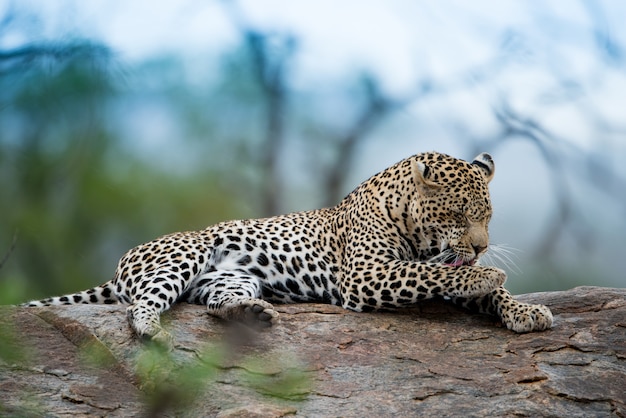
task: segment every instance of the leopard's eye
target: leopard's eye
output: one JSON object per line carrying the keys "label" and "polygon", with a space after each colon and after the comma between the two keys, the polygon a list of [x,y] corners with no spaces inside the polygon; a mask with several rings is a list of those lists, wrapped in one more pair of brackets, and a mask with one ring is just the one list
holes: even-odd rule
{"label": "leopard's eye", "polygon": [[453,209],[452,211],[451,209],[451,217],[456,220],[460,222],[465,222],[469,219],[468,218],[465,212],[461,210],[457,209]]}

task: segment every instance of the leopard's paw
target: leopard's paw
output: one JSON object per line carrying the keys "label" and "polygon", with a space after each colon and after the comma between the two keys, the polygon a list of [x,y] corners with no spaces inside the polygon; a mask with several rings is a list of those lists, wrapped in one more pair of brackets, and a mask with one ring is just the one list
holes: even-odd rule
{"label": "leopard's paw", "polygon": [[546,306],[537,304],[529,304],[516,302],[516,304],[506,309],[502,315],[502,321],[509,329],[515,332],[522,333],[536,331],[542,331],[551,328],[553,321],[553,316],[550,310]]}
{"label": "leopard's paw", "polygon": [[278,312],[276,312],[271,304],[265,301],[257,299],[254,299],[244,304],[243,317],[244,322],[249,323],[253,323],[263,328],[271,327],[278,317]]}
{"label": "leopard's paw", "polygon": [[501,269],[493,267],[474,266],[476,267],[467,267],[471,273],[471,278],[468,282],[468,284],[457,288],[457,292],[451,296],[472,297],[479,297],[487,294],[502,286],[507,277],[506,273]]}
{"label": "leopard's paw", "polygon": [[209,305],[208,310],[209,314],[217,316],[227,321],[241,322],[248,325],[261,328],[267,328],[272,326],[278,319],[278,313],[270,303],[261,299],[255,298],[242,298],[230,301],[227,305],[217,309],[212,309]]}
{"label": "leopard's paw", "polygon": [[504,270],[494,267],[483,267],[484,271],[483,276],[483,280],[487,282],[489,288],[491,288],[490,291],[492,291],[498,288],[504,284],[507,278],[507,276]]}

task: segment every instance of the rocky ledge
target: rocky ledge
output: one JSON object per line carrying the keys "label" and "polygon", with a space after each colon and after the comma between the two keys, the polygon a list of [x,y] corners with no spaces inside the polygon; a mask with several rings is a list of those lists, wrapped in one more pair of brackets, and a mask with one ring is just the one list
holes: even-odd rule
{"label": "rocky ledge", "polygon": [[265,417],[297,416],[316,417],[444,416],[626,416],[626,289],[579,287],[568,291],[527,294],[517,297],[522,301],[549,305],[556,319],[553,329],[541,333],[515,334],[494,323],[493,318],[469,314],[439,301],[426,303],[417,308],[390,313],[355,314],[333,306],[312,304],[278,306],[281,316],[278,326],[258,332],[225,324],[207,315],[201,306],[179,305],[163,316],[164,324],[177,340],[172,353],[148,347],[133,336],[125,319],[125,306],[77,306],[46,308],[2,308],[3,334],[5,352],[12,346],[14,355],[0,362],[0,416],[182,416]]}

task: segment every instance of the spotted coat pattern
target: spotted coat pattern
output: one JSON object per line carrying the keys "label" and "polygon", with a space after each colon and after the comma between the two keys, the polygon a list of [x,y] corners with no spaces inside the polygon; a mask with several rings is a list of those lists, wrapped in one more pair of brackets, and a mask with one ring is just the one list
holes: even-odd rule
{"label": "spotted coat pattern", "polygon": [[478,261],[489,246],[488,225],[492,212],[488,185],[494,174],[494,162],[487,153],[480,154],[471,163],[436,152],[413,155],[375,175],[360,185],[335,207],[259,219],[223,222],[200,231],[173,233],[133,248],[122,257],[112,280],[98,287],[71,295],[50,298],[25,304],[31,306],[89,303],[128,303],[127,313],[132,328],[139,336],[170,344],[172,338],[160,325],[159,314],[179,301],[206,305],[210,314],[229,320],[252,321],[269,327],[278,316],[271,303],[323,302],[362,312],[410,306],[422,300],[438,296],[480,312],[497,315],[510,330],[521,332],[544,330],[552,326],[552,316],[547,306],[518,303],[503,286],[506,272],[494,267],[479,265]]}

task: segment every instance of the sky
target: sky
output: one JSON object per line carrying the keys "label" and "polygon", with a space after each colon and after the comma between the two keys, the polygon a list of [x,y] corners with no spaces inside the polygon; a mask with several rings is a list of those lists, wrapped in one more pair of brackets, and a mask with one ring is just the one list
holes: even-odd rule
{"label": "sky", "polygon": [[[378,76],[386,93],[393,97],[402,98],[415,90],[420,81],[427,79],[442,84],[466,82],[467,75],[481,70],[499,60],[506,60],[509,70],[486,82],[476,81],[473,88],[456,94],[452,111],[464,112],[487,127],[492,109],[488,106],[474,106],[475,100],[486,101],[503,94],[520,111],[539,117],[546,112],[551,113],[541,121],[558,132],[566,125],[568,139],[586,147],[597,146],[592,131],[577,115],[577,110],[567,106],[554,107],[553,103],[573,94],[583,95],[589,104],[614,121],[623,120],[622,98],[626,92],[626,80],[622,68],[614,72],[606,58],[599,55],[595,46],[603,36],[618,45],[626,46],[626,29],[621,20],[626,14],[626,1],[594,1],[555,0],[549,1],[480,0],[471,2],[460,0],[421,1],[405,0],[378,1],[370,0],[343,0],[340,6],[333,0],[297,1],[249,0],[232,3],[225,0],[187,0],[154,2],[149,0],[19,0],[18,4],[40,11],[46,17],[40,35],[44,37],[80,35],[103,41],[111,47],[123,62],[134,63],[164,54],[183,56],[190,60],[218,54],[239,42],[237,30],[229,13],[229,4],[236,4],[242,18],[258,29],[297,35],[298,50],[292,83],[294,88],[309,86],[348,76],[356,71],[367,70]],[[568,88],[567,80],[575,80],[575,88]],[[0,10],[11,1],[0,0]]]}
{"label": "sky", "polygon": [[[434,149],[469,159],[468,149],[454,140],[449,121],[474,137],[489,136],[498,125],[493,116],[493,106],[503,99],[517,111],[536,120],[565,141],[586,150],[615,149],[608,157],[614,166],[622,166],[626,155],[626,107],[623,99],[626,95],[626,24],[626,0],[556,0],[422,0],[341,0],[248,0],[236,2],[241,17],[253,27],[280,35],[293,34],[299,41],[291,84],[293,89],[305,89],[339,82],[359,71],[370,71],[379,77],[386,95],[401,99],[411,94],[425,80],[449,90],[428,100],[418,100],[402,111],[381,137],[374,134],[362,152],[367,157],[351,179],[355,183],[411,153]],[[227,1],[211,0],[152,1],[148,0],[0,0],[0,12],[12,3],[37,11],[44,17],[36,35],[43,39],[77,36],[91,38],[108,44],[122,62],[132,65],[154,57],[172,54],[190,62],[190,68],[202,57],[217,57],[240,41]],[[530,226],[517,230],[513,239],[505,243],[522,248],[540,233],[543,223],[534,221],[540,212],[544,220],[551,207],[551,192],[546,169],[536,148],[520,141],[495,154],[498,171],[491,190],[494,203],[507,218],[495,218],[492,229],[500,241],[511,236],[510,214],[516,214],[516,223]],[[0,48],[21,44],[24,39],[0,36]],[[408,126],[419,126],[419,137],[407,137]],[[612,219],[621,215],[614,210],[601,216]],[[600,133],[598,120],[608,127]],[[530,210],[519,210],[533,200]],[[146,135],[147,142],[158,138]]]}
{"label": "sky", "polygon": [[[573,72],[590,70],[583,57],[576,57],[576,50],[583,44],[593,42],[593,25],[600,24],[622,43],[626,45],[626,32],[620,18],[626,15],[626,3],[619,1],[594,2],[567,0],[538,1],[482,0],[469,2],[461,0],[422,1],[404,0],[379,1],[371,0],[344,0],[339,4],[332,0],[299,1],[269,0],[248,0],[236,2],[245,19],[258,28],[293,33],[299,36],[301,44],[300,63],[306,78],[318,73],[322,77],[351,70],[355,67],[372,68],[384,77],[390,91],[398,93],[407,89],[415,79],[415,73],[431,73],[441,77],[452,77],[487,61],[503,41],[503,34],[512,28],[525,36],[512,41],[518,49],[539,44],[539,48],[528,49],[529,59],[551,61],[566,53],[568,60],[564,64],[574,64]],[[226,0],[133,1],[113,0],[19,0],[19,4],[41,11],[46,18],[44,35],[77,33],[103,40],[119,53],[123,60],[135,61],[167,52],[192,55],[225,48],[237,42],[237,33],[227,13]],[[10,0],[1,0],[0,4],[10,4]],[[549,65],[559,66],[559,62],[548,62]],[[587,6],[595,2],[602,7]],[[554,56],[558,44],[559,54]]]}

